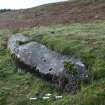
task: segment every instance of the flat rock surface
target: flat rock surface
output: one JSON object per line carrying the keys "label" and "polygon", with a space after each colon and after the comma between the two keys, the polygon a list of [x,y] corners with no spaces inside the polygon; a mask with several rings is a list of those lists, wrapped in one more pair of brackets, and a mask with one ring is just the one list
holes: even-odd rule
{"label": "flat rock surface", "polygon": [[79,59],[75,59],[72,57],[59,54],[47,48],[46,46],[33,41],[32,40],[30,37],[22,35],[23,34],[15,34],[17,35],[13,35],[9,38],[8,43],[8,47],[11,51],[12,54],[15,54],[16,57],[25,64],[30,66],[31,67],[35,67],[40,73],[45,74],[49,74],[59,76],[61,72],[62,73],[65,69],[64,66],[64,62],[67,61],[69,61],[75,64],[79,71],[81,75],[81,76],[85,74],[86,72],[85,66]]}

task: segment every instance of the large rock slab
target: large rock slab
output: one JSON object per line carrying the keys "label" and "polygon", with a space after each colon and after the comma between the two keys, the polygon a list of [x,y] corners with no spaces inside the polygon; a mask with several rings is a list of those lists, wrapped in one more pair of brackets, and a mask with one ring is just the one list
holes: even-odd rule
{"label": "large rock slab", "polygon": [[[16,34],[11,36],[8,41],[8,47],[10,50],[12,55],[13,53],[16,57],[18,59],[26,65],[32,68],[36,68],[34,70],[39,72],[40,73],[46,75],[44,76],[49,75],[53,77],[58,77],[59,79],[58,83],[63,85],[65,84],[61,82],[63,81],[65,82],[63,78],[66,78],[67,80],[68,81],[74,81],[75,78],[75,81],[77,77],[75,77],[67,72],[66,72],[64,63],[65,61],[70,62],[75,65],[79,73],[79,75],[78,79],[82,80],[86,78],[87,78],[87,71],[85,65],[77,58],[76,60],[75,58],[70,56],[62,55],[47,48],[46,46],[36,42],[31,39],[30,37],[22,35],[23,34]],[[67,86],[70,87],[69,84],[72,84],[69,82],[68,85],[65,85],[66,90],[72,89],[70,88],[68,89]]]}

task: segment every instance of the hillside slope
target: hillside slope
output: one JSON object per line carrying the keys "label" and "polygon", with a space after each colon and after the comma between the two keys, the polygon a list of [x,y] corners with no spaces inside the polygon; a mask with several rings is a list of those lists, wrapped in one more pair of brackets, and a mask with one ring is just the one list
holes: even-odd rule
{"label": "hillside slope", "polygon": [[[105,13],[105,0],[72,0],[74,1],[63,2],[55,4],[51,4],[29,9],[23,10],[13,11],[0,14],[0,105],[105,105]],[[21,68],[14,63],[14,59],[11,59],[11,56],[6,46],[7,44],[8,37],[14,33],[19,31],[25,35],[28,35],[32,37],[34,41],[36,41],[45,45],[49,48],[53,50],[62,54],[67,54],[75,56],[76,58],[78,57],[86,64],[89,71],[89,75],[90,79],[89,83],[81,83],[81,89],[76,95],[72,95],[60,90],[55,86],[51,83],[42,79],[38,75],[24,72],[24,69]],[[44,100],[40,97],[45,96],[46,93],[51,93],[52,95],[50,99]],[[60,99],[56,99],[52,96],[56,96],[58,95],[63,97]],[[39,97],[38,100],[29,100],[33,97]],[[12,30],[20,28],[23,30]],[[25,27],[31,27],[29,28],[22,29]],[[13,28],[10,30],[5,28]],[[40,27],[39,25],[45,25]],[[67,23],[67,25],[63,24]],[[58,25],[51,25],[56,24]]]}
{"label": "hillside slope", "polygon": [[22,10],[16,10],[0,14],[0,28],[9,28],[13,27],[17,28],[22,27],[30,27],[42,25],[56,24],[60,23],[61,24],[77,22],[91,22],[97,20],[101,20],[105,19],[105,1],[103,0],[75,0],[71,1],[64,2],[58,3],[56,3],[44,5],[38,7]]}
{"label": "hillside slope", "polygon": [[[33,74],[23,72],[23,69],[21,69],[14,64],[8,51],[5,47],[7,36],[8,38],[11,33],[11,32],[7,30],[0,30],[0,105],[105,105],[105,21],[101,21],[103,22],[95,23],[79,24],[77,23],[65,26],[67,25],[61,25],[47,26],[35,27],[31,29],[27,29],[23,32],[25,35],[29,35],[33,37],[33,39],[39,42],[44,44],[57,52],[64,54],[71,54],[76,56],[74,57],[80,57],[83,62],[88,65],[89,72],[91,79],[91,83],[86,85],[81,84],[81,91],[79,91],[76,95],[72,95],[61,91],[56,88],[53,84],[40,78],[40,76],[32,75]],[[39,99],[37,100],[30,100],[31,97],[41,97],[45,95],[46,93],[50,93],[52,94],[51,98],[46,100]],[[61,99],[54,99],[52,96],[57,96],[55,95],[60,95],[64,97]]]}

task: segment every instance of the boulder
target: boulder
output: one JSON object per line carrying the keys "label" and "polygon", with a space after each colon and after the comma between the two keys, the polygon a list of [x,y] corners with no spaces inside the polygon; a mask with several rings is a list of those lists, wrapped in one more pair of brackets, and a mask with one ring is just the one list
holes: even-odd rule
{"label": "boulder", "polygon": [[[11,36],[8,41],[8,47],[10,50],[11,54],[15,55],[16,59],[17,59],[25,65],[31,68],[31,70],[38,72],[41,74],[45,75],[43,76],[48,76],[48,75],[52,78],[52,82],[54,80],[59,85],[61,85],[58,87],[62,87],[68,91],[70,91],[70,92],[75,89],[77,89],[77,85],[75,85],[76,81],[79,80],[79,81],[82,80],[86,79],[88,74],[87,75],[87,70],[85,66],[80,60],[79,58],[75,58],[70,56],[62,55],[56,52],[49,49],[44,45],[37,42],[33,41],[31,37],[26,36],[19,33],[15,35],[13,35]],[[71,74],[66,70],[65,69],[64,61],[68,62],[72,62],[70,63],[74,64],[78,71],[79,75],[77,76],[75,76]],[[73,86],[69,86],[71,85],[71,81],[75,81]]]}

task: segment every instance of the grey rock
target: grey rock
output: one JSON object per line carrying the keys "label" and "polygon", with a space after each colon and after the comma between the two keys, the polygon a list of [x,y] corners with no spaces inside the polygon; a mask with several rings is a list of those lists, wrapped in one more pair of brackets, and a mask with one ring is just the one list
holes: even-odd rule
{"label": "grey rock", "polygon": [[9,38],[8,43],[8,47],[10,50],[12,55],[13,53],[16,57],[18,59],[26,65],[30,66],[31,68],[35,68],[35,71],[37,71],[42,74],[47,75],[49,75],[53,77],[57,77],[59,82],[57,83],[61,86],[58,86],[64,88],[64,84],[65,86],[65,90],[66,88],[68,92],[69,88],[71,91],[72,85],[70,88],[71,83],[69,82],[68,84],[62,83],[65,82],[65,78],[69,80],[68,81],[72,80],[71,81],[75,80],[75,77],[73,77],[65,71],[64,64],[65,61],[67,61],[71,62],[77,66],[79,73],[79,78],[77,79],[84,79],[86,74],[87,77],[87,71],[85,65],[77,58],[76,60],[75,58],[70,56],[62,55],[53,51],[49,49],[44,45],[41,44],[31,40],[33,39],[31,38],[23,35],[19,33],[20,34],[13,35]]}

